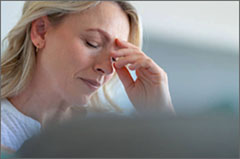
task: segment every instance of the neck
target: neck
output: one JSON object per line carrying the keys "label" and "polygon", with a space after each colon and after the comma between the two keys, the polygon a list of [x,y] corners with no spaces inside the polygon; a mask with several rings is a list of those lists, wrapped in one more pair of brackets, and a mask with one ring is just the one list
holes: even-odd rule
{"label": "neck", "polygon": [[57,120],[61,120],[70,115],[70,106],[68,106],[63,102],[59,100],[57,100],[45,98],[37,93],[31,93],[28,91],[23,91],[23,92],[16,96],[9,98],[9,100],[16,108],[17,109],[25,115],[30,117],[40,122],[43,127],[50,121]]}
{"label": "neck", "polygon": [[9,101],[21,112],[27,116],[28,116],[40,122],[43,127],[50,121],[62,120],[63,119],[69,116],[70,116],[71,106],[71,105],[63,100],[54,90],[51,86],[47,85],[47,81],[36,82],[34,81],[38,81],[33,78],[29,85],[20,93],[16,96],[9,98]]}

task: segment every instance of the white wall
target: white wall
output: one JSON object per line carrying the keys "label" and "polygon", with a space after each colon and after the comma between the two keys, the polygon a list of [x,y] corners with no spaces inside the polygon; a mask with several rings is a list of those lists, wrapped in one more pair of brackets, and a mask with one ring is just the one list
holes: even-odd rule
{"label": "white wall", "polygon": [[162,37],[169,39],[180,41],[185,41],[190,44],[202,45],[206,45],[216,47],[225,47],[237,50],[239,47],[239,2],[235,1],[230,2],[224,1],[178,1],[180,2],[172,1],[135,1],[131,3],[133,3],[137,8],[142,17],[143,24],[146,31],[147,32],[152,35]]}
{"label": "white wall", "polygon": [[21,12],[23,5],[24,1],[1,1],[1,42],[3,39],[11,29],[17,22],[20,17],[22,12]]}

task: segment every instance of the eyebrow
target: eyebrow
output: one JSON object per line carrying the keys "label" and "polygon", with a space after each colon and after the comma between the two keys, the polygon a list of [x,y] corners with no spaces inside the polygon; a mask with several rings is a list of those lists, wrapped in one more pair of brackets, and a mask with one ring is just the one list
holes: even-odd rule
{"label": "eyebrow", "polygon": [[91,28],[86,30],[87,31],[93,31],[98,32],[102,35],[103,35],[106,40],[109,41],[110,41],[111,37],[110,37],[109,33],[108,33],[105,31],[101,29],[97,28]]}

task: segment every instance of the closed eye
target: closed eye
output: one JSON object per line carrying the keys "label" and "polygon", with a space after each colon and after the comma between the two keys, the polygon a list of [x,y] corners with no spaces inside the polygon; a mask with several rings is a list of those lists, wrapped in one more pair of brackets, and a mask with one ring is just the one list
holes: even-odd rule
{"label": "closed eye", "polygon": [[90,47],[94,48],[98,48],[98,45],[95,45],[87,41],[86,40],[86,44]]}

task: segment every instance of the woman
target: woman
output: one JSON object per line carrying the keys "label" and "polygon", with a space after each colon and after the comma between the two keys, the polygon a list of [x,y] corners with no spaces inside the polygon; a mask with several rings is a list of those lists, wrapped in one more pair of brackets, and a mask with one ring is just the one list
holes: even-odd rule
{"label": "woman", "polygon": [[[155,111],[174,114],[174,109],[171,103],[171,99],[169,91],[167,75],[154,61],[141,51],[141,29],[139,19],[137,14],[133,7],[127,2],[98,2],[76,1],[72,2],[68,1],[51,1],[47,2],[41,1],[29,2],[24,4],[22,17],[16,25],[9,33],[7,37],[8,42],[8,46],[2,58],[1,65],[2,69],[1,80],[2,80],[1,87],[1,110],[2,116],[1,123],[2,129],[1,134],[1,144],[2,150],[7,150],[13,152],[19,149],[24,141],[40,131],[40,127],[45,127],[48,122],[55,121],[61,121],[71,117],[74,113],[85,116],[88,111],[105,112],[119,112],[123,111],[109,99],[109,92],[113,92],[117,75],[123,84],[126,92],[130,100],[138,112]],[[108,103],[100,104],[100,98],[98,94],[98,90],[102,85]],[[137,80],[133,80],[127,68],[127,64],[129,69],[136,70]]]}

